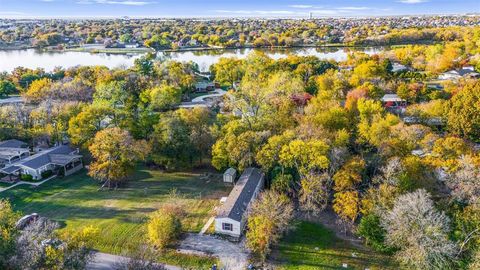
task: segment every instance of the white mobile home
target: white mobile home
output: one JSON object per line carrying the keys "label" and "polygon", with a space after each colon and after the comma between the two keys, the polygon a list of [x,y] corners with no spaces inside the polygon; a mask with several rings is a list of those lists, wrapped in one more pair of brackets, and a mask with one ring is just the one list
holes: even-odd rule
{"label": "white mobile home", "polygon": [[258,168],[247,168],[240,177],[224,204],[219,210],[215,220],[215,232],[217,233],[235,237],[240,237],[246,224],[245,213],[251,204],[258,195],[264,184],[264,175]]}

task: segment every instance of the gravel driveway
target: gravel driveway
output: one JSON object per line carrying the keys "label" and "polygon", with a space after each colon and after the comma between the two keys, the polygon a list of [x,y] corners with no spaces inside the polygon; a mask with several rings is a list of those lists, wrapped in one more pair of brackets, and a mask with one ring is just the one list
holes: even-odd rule
{"label": "gravel driveway", "polygon": [[186,238],[181,243],[179,247],[179,252],[190,253],[195,253],[202,252],[219,258],[223,267],[227,270],[242,270],[246,269],[248,261],[248,253],[244,248],[242,243],[234,243],[212,236],[208,235],[188,234]]}

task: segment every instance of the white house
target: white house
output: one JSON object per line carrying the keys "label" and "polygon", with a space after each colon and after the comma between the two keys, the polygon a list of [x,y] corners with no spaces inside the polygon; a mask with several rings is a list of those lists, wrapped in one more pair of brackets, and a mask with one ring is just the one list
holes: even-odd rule
{"label": "white house", "polygon": [[475,71],[473,67],[469,66],[470,67],[463,67],[462,69],[456,70],[452,70],[441,74],[438,78],[438,79],[443,80],[457,80],[463,77],[478,78],[480,77],[480,74],[476,72]]}
{"label": "white house", "polygon": [[215,232],[217,233],[239,238],[242,233],[246,223],[245,213],[259,193],[263,187],[264,183],[264,174],[257,168],[247,168],[242,174],[225,202],[219,210],[215,219]]}
{"label": "white house", "polygon": [[401,64],[397,63],[393,63],[392,68],[392,72],[400,72],[408,70],[409,69],[405,66]]}
{"label": "white house", "polygon": [[236,176],[236,170],[233,168],[228,168],[223,175],[223,181],[226,183],[234,183]]}

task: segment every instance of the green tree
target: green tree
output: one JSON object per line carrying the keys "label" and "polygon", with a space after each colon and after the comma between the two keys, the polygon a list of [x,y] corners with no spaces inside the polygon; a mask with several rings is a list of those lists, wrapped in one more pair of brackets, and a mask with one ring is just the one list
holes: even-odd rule
{"label": "green tree", "polygon": [[181,89],[172,86],[166,85],[161,85],[163,86],[156,87],[150,90],[149,89],[150,98],[150,102],[152,109],[157,110],[164,110],[171,109],[175,106],[180,103],[181,99],[181,93],[182,95]]}
{"label": "green tree", "polygon": [[8,269],[8,261],[11,256],[15,253],[15,241],[17,234],[16,223],[20,216],[20,214],[14,211],[9,201],[2,199],[0,202],[0,268],[4,269]]}
{"label": "green tree", "polygon": [[5,80],[0,80],[0,97],[2,97],[7,96],[16,92],[17,91],[16,87],[12,82]]}

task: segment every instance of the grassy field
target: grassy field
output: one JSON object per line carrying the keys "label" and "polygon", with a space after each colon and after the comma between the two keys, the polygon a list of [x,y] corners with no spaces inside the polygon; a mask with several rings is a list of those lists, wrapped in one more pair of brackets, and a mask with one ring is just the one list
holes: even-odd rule
{"label": "grassy field", "polygon": [[396,269],[392,264],[388,256],[384,256],[365,249],[359,249],[344,241],[337,238],[333,232],[320,225],[307,222],[300,222],[295,230],[286,235],[274,252],[279,269],[286,270],[343,269],[342,264],[346,263],[349,269]]}
{"label": "grassy field", "polygon": [[0,188],[4,188],[8,187],[12,185],[11,183],[0,182]]}
{"label": "grassy field", "polygon": [[[63,230],[73,230],[89,225],[94,225],[100,229],[100,236],[95,244],[95,248],[103,252],[119,254],[124,250],[127,245],[140,243],[144,239],[145,223],[149,213],[159,208],[162,204],[171,203],[184,206],[187,214],[183,224],[185,231],[198,232],[213,213],[213,208],[218,202],[220,197],[228,194],[229,188],[222,183],[220,179],[210,181],[201,179],[200,175],[192,173],[165,173],[143,169],[138,171],[130,182],[124,187],[114,190],[108,190],[98,191],[100,184],[87,176],[84,172],[62,179],[54,179],[37,188],[23,185],[1,193],[0,197],[9,198],[12,202],[15,209],[27,214],[35,212],[59,222],[63,226]],[[180,259],[170,253],[163,256],[167,263]]]}

